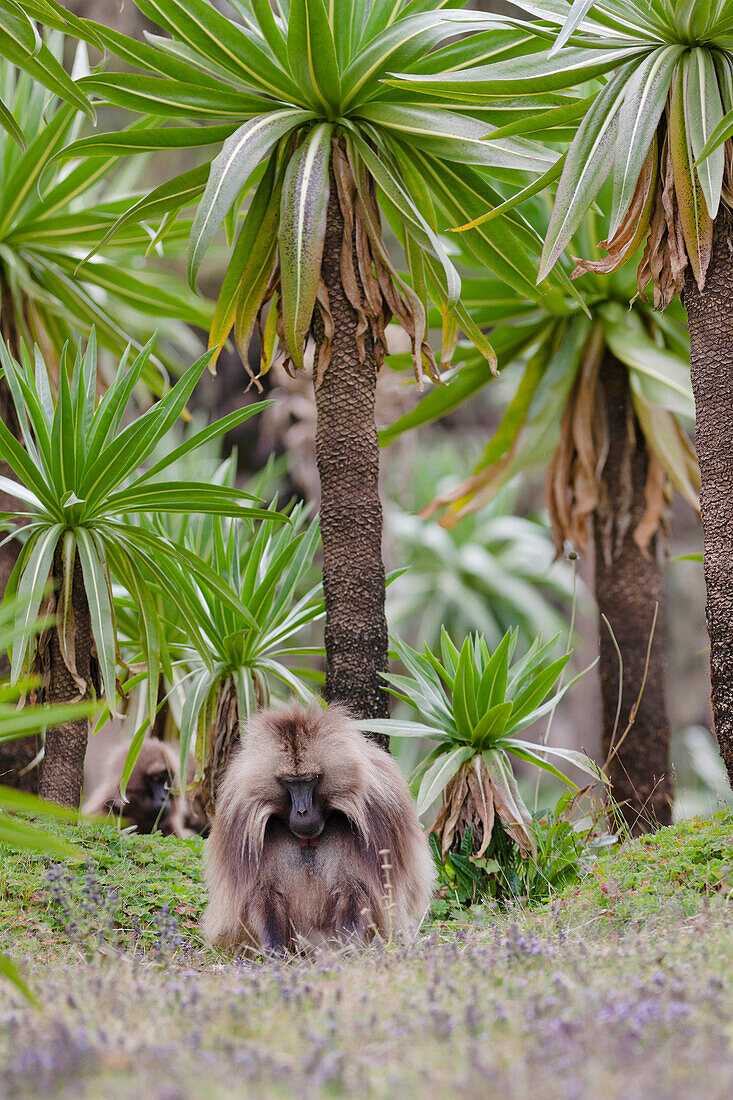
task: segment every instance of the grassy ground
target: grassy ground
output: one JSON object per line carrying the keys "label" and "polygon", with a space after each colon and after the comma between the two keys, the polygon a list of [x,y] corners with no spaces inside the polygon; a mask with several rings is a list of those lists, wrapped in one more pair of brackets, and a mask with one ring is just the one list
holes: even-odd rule
{"label": "grassy ground", "polygon": [[682,1097],[729,1098],[733,1093],[733,814],[686,823],[604,857],[582,882],[537,911],[483,912],[476,919],[431,926],[411,949],[396,944],[287,962],[232,961],[207,950],[197,936],[196,923],[203,904],[199,840],[127,837],[108,829],[78,829],[71,833],[89,855],[89,870],[70,875],[35,856],[0,851],[0,948],[20,963],[43,1008],[34,1010],[8,985],[0,986],[0,1096],[146,1097],[161,1100],[189,1097],[433,1097],[576,1098],[672,1100]]}

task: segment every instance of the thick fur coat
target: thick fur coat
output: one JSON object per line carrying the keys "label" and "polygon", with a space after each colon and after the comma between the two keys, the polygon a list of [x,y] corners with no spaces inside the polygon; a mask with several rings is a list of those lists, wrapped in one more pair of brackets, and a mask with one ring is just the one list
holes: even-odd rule
{"label": "thick fur coat", "polygon": [[[215,817],[205,855],[209,902],[203,918],[203,933],[216,946],[285,950],[334,938],[368,941],[375,935],[414,934],[429,905],[433,882],[433,865],[426,837],[421,830],[409,790],[393,758],[361,734],[344,709],[333,705],[324,710],[315,705],[262,712],[251,721],[220,788]],[[318,792],[326,824],[316,843],[299,840],[288,826],[288,796],[278,776],[319,775]]]}
{"label": "thick fur coat", "polygon": [[135,825],[141,834],[157,830],[166,835],[189,836],[194,834],[187,826],[187,802],[180,793],[170,793],[161,806],[160,795],[160,783],[166,781],[172,792],[180,790],[178,747],[155,739],[147,739],[142,743],[139,755],[126,786],[126,800],[121,797],[121,778],[129,747],[126,743],[113,750],[108,761],[101,781],[85,800],[81,809],[84,815],[112,815],[120,817]]}

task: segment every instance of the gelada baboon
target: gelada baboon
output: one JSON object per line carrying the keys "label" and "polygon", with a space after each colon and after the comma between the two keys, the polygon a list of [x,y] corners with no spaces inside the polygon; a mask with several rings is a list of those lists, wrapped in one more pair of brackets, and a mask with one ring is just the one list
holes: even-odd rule
{"label": "gelada baboon", "polygon": [[204,935],[217,947],[242,946],[282,952],[335,939],[369,942],[375,935],[414,934],[429,905],[433,879],[432,858],[406,783],[392,757],[361,734],[343,707],[295,706],[262,712],[251,721],[222,782],[205,857],[209,902],[203,918]]}
{"label": "gelada baboon", "polygon": [[166,835],[190,836],[194,831],[187,827],[187,805],[184,795],[173,793],[180,790],[180,768],[178,747],[155,739],[146,739],[142,744],[140,753],[127,783],[125,801],[121,795],[121,777],[129,746],[123,745],[113,751],[106,762],[102,779],[83,804],[82,811],[85,815],[116,815],[135,825],[139,833],[150,833],[158,830]]}

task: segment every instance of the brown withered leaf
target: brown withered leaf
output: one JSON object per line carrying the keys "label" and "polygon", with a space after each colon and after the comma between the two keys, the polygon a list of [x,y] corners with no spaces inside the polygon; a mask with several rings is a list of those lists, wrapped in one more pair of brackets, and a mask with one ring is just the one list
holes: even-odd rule
{"label": "brown withered leaf", "polygon": [[[602,335],[600,330],[592,335],[586,348],[578,378],[575,399],[572,409],[572,428],[575,451],[574,472],[574,494],[579,521],[583,523],[596,507],[598,496],[598,482],[607,446],[605,434],[605,418],[599,415],[599,404],[597,398],[597,387],[602,351]],[[603,430],[603,436],[599,436],[599,428]]]}
{"label": "brown withered leaf", "polygon": [[[391,263],[382,238],[381,221],[374,180],[367,174],[358,185],[343,144],[337,141],[333,147],[333,171],[344,224],[340,258],[340,274],[346,296],[357,317],[356,342],[359,356],[363,359],[366,353],[366,336],[370,333],[377,369],[381,368],[387,349],[386,327],[394,317],[410,338],[415,376],[421,389],[423,367],[436,382],[440,380],[439,371],[427,339],[425,310],[411,288],[403,282]],[[321,342],[314,385],[319,386],[329,362],[332,351],[333,323],[324,290],[319,289],[316,304],[326,333]]]}
{"label": "brown withered leaf", "polygon": [[664,243],[667,231],[666,218],[662,202],[662,183],[658,180],[650,226],[646,245],[637,272],[637,285],[639,293],[643,298],[645,289],[650,281],[653,282],[655,308],[661,308],[661,293],[659,287],[659,279],[664,263]]}
{"label": "brown withered leaf", "polygon": [[[475,756],[470,762],[471,768],[468,772],[467,781],[473,804],[475,817],[480,821],[482,840],[475,854],[478,858],[484,855],[490,842],[495,818],[493,789],[484,768],[482,756]],[[475,829],[474,835],[478,834]]]}
{"label": "brown withered leaf", "polygon": [[688,259],[674,185],[673,159],[668,153],[666,161],[666,168],[664,185],[662,193],[662,204],[664,209],[667,226],[667,252],[669,268],[669,285],[665,304],[672,300],[669,294],[669,288],[674,287],[674,291],[679,292],[684,285],[684,272],[688,263]]}
{"label": "brown withered leaf", "polygon": [[655,134],[644,162],[629,206],[613,238],[599,242],[598,247],[603,249],[609,254],[600,260],[592,261],[574,258],[577,265],[571,274],[571,279],[575,279],[586,272],[609,273],[621,266],[629,256],[633,254],[648,234],[656,188],[658,169],[658,147],[657,138]]}
{"label": "brown withered leaf", "polygon": [[556,552],[561,554],[566,539],[583,552],[588,540],[588,520],[600,504],[601,484],[600,475],[608,450],[608,438],[605,417],[598,399],[598,380],[604,345],[601,327],[596,325],[589,336],[578,372],[562,417],[560,439],[548,471],[546,482],[546,500],[551,519]]}
{"label": "brown withered leaf", "polygon": [[667,479],[663,465],[657,456],[652,452],[649,456],[647,476],[644,493],[645,497],[645,511],[640,521],[635,528],[633,534],[634,541],[644,555],[649,557],[649,548],[656,533],[663,524],[668,503],[666,489]]}
{"label": "brown withered leaf", "polygon": [[365,352],[365,336],[370,326],[365,310],[364,294],[358,278],[355,262],[355,198],[356,186],[348,160],[340,146],[336,144],[333,149],[332,163],[343,220],[343,234],[340,258],[340,271],[342,285],[347,298],[357,316],[356,343],[360,362],[364,362]]}
{"label": "brown withered leaf", "polygon": [[672,159],[669,154],[669,143],[665,136],[660,155],[660,167],[647,242],[637,273],[637,286],[642,294],[649,281],[654,281],[654,308],[663,310],[684,287],[684,272],[688,262],[676,201]]}
{"label": "brown withered leaf", "polygon": [[[87,684],[84,678],[79,674],[76,663],[76,652],[75,643],[76,637],[74,612],[70,591],[68,595],[68,601],[64,600],[63,588],[59,594],[58,606],[56,610],[57,622],[55,629],[63,662],[79,691],[79,699],[83,698],[87,690]],[[53,614],[53,608],[48,613]]]}
{"label": "brown withered leaf", "polygon": [[468,790],[465,765],[459,771],[444,792],[444,798],[443,805],[432,830],[440,836],[442,855],[446,856],[452,845],[461,819],[465,814],[465,803]]}
{"label": "brown withered leaf", "polygon": [[382,300],[382,312],[374,317],[375,333],[379,333],[385,348],[384,327],[394,316],[410,337],[413,365],[416,379],[421,388],[423,367],[434,381],[440,382],[440,374],[427,338],[425,312],[416,294],[402,279],[392,264],[382,238],[380,215],[376,198],[374,181],[370,179],[368,183],[358,191],[357,218],[363,226],[369,246],[370,255]]}
{"label": "brown withered leaf", "polygon": [[565,408],[561,422],[560,439],[549,466],[545,486],[546,502],[550,516],[557,557],[562,553],[566,538],[580,550],[584,550],[588,535],[583,527],[579,532],[573,531],[572,514],[572,459],[574,451],[571,428],[572,418],[572,411],[570,403]]}
{"label": "brown withered leaf", "polygon": [[375,267],[370,248],[369,241],[362,215],[363,205],[357,197],[356,205],[357,215],[355,228],[357,245],[356,249],[360,276],[366,300],[366,306],[370,316],[378,317],[381,310],[383,315],[381,329],[389,322],[389,318],[384,312],[384,305],[379,282],[375,273]]}
{"label": "brown withered leaf", "polygon": [[317,305],[320,311],[323,325],[323,336],[319,345],[317,361],[315,365],[314,388],[318,389],[321,384],[331,357],[331,352],[334,333],[334,323],[330,308],[328,290],[321,278],[317,290]]}
{"label": "brown withered leaf", "polygon": [[468,829],[472,829],[472,855],[478,859],[485,854],[490,842],[497,814],[506,832],[517,845],[522,856],[536,858],[536,843],[532,828],[531,816],[518,798],[518,792],[502,791],[500,781],[493,782],[481,756],[477,755],[465,763],[446,787],[441,808],[432,830],[440,839],[443,856],[458,845]]}
{"label": "brown withered leaf", "polygon": [[480,510],[495,494],[497,482],[501,481],[505,471],[514,456],[511,452],[482,472],[472,475],[458,486],[438,496],[419,512],[420,518],[431,518],[438,512],[446,508],[452,509],[439,520],[441,526],[449,529],[457,524],[464,516]]}
{"label": "brown withered leaf", "polygon": [[236,688],[232,679],[228,677],[220,686],[215,705],[214,713],[209,732],[210,750],[208,754],[206,768],[192,796],[205,810],[208,817],[212,821],[219,786],[230,760],[240,743]]}

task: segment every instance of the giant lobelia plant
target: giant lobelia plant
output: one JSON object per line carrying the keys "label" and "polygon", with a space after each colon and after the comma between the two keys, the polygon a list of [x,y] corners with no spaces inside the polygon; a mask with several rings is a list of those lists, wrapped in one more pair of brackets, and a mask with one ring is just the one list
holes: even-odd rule
{"label": "giant lobelia plant", "polygon": [[[655,306],[663,309],[676,294],[683,295],[690,333],[692,385],[696,404],[696,442],[702,482],[701,498],[714,721],[721,752],[733,785],[733,608],[729,580],[733,564],[733,383],[733,2],[727,0],[562,0],[518,0],[534,22],[520,22],[530,36],[548,46],[542,53],[469,69],[448,81],[444,76],[406,77],[398,82],[404,92],[460,95],[464,80],[473,95],[525,97],[529,109],[521,130],[529,133],[538,125],[531,99],[539,92],[564,92],[583,87],[569,111],[579,124],[566,154],[539,271],[540,279],[548,276],[611,172],[613,187],[605,269],[630,257],[645,242],[637,274],[640,293],[653,281]],[[581,260],[579,274],[598,265]],[[602,85],[592,84],[590,96],[587,82],[604,77]]]}
{"label": "giant lobelia plant", "polygon": [[[160,482],[154,480],[169,464],[256,413],[262,405],[250,405],[197,432],[158,461],[140,468],[181,415],[208,362],[208,354],[193,364],[163,398],[144,413],[125,422],[132,392],[140,381],[152,348],[150,343],[131,363],[128,349],[110,386],[99,402],[96,345],[93,334],[84,353],[61,357],[57,397],[53,398],[47,365],[37,349],[33,361],[24,351],[18,363],[0,345],[0,358],[20,427],[22,443],[0,421],[0,457],[7,462],[17,481],[0,476],[0,488],[18,502],[10,518],[23,521],[23,547],[6,591],[21,598],[11,664],[11,681],[15,683],[25,670],[42,674],[44,700],[64,704],[102,691],[108,700],[115,700],[117,645],[111,586],[113,576],[123,583],[137,606],[143,627],[143,658],[151,671],[148,703],[151,721],[155,716],[161,633],[150,578],[175,602],[182,583],[166,568],[168,559],[182,564],[189,584],[205,582],[247,622],[251,613],[208,565],[185,548],[134,522],[139,513],[210,513],[279,521],[280,515],[256,507],[256,498],[241,490],[194,481]],[[78,719],[47,730],[39,787],[42,797],[69,805],[79,805],[88,732],[87,719]],[[38,636],[32,627],[41,606],[56,622]],[[187,623],[193,637],[199,638],[197,623]]]}
{"label": "giant lobelia plant", "polygon": [[[446,508],[440,524],[458,531],[500,494],[509,480],[540,467],[546,468],[546,493],[558,556],[567,543],[583,554],[591,545],[594,556],[594,589],[601,621],[599,633],[603,755],[615,798],[634,833],[671,823],[673,780],[670,758],[671,729],[665,703],[663,603],[663,573],[659,558],[664,524],[674,490],[698,510],[699,471],[688,433],[694,422],[694,404],[689,379],[689,344],[682,307],[675,301],[663,315],[638,296],[628,308],[636,286],[631,267],[608,272],[602,259],[582,282],[583,304],[550,292],[539,304],[524,300],[486,275],[464,280],[465,293],[477,323],[496,323],[490,334],[507,380],[517,381],[498,427],[488,441],[472,473],[437,496],[425,514]],[[460,370],[444,386],[433,389],[413,410],[381,434],[384,441],[447,412],[487,383],[490,374],[473,349],[462,349]],[[598,234],[596,214],[590,212],[570,244],[573,251],[588,255]],[[546,223],[547,211],[526,202],[524,210],[540,230]],[[624,735],[619,725],[633,710],[634,722]]]}
{"label": "giant lobelia plant", "polygon": [[[77,275],[77,264],[130,203],[129,180],[121,179],[117,157],[111,156],[64,166],[50,163],[57,152],[78,136],[83,116],[75,103],[64,103],[35,78],[7,60],[0,60],[0,89],[16,128],[0,135],[0,340],[18,360],[22,343],[41,346],[54,375],[64,342],[88,335],[94,325],[101,346],[118,359],[129,342],[142,349],[150,334],[150,315],[155,315],[163,338],[149,356],[143,381],[158,394],[167,386],[167,369],[184,367],[176,348],[191,341],[186,323],[206,328],[211,320],[211,308],[187,288],[183,279],[154,264],[143,265],[140,253],[148,247],[162,251],[142,226],[131,225]],[[37,753],[32,738],[0,746],[0,768],[10,781],[33,788],[38,770],[25,768]],[[20,431],[7,383],[0,377],[0,418],[18,438]],[[20,552],[18,540],[9,540],[0,548],[0,595]],[[62,34],[48,33],[41,53],[60,67],[65,45]],[[169,256],[186,240],[186,226],[182,222],[166,235],[165,248]],[[74,72],[89,72],[84,44],[78,49]],[[0,491],[0,509],[7,510],[13,506]]]}
{"label": "giant lobelia plant", "polygon": [[[303,367],[308,339],[313,338],[326,612],[327,698],[345,700],[359,715],[386,715],[387,699],[377,675],[387,664],[377,439],[374,421],[374,385],[386,346],[386,326],[392,318],[410,334],[415,375],[438,373],[426,332],[427,302],[437,302],[444,320],[444,362],[448,362],[460,329],[493,361],[493,350],[460,302],[460,279],[438,234],[439,226],[469,220],[503,199],[489,179],[513,180],[521,185],[551,169],[557,155],[522,139],[483,140],[501,116],[517,112],[508,100],[486,116],[466,83],[460,97],[404,94],[388,82],[393,71],[457,72],[481,58],[514,55],[527,35],[511,29],[494,32],[488,16],[448,9],[438,0],[290,0],[234,0],[235,19],[228,19],[206,0],[136,0],[140,11],[164,30],[144,44],[93,26],[108,50],[139,71],[102,72],[80,82],[88,95],[164,121],[162,125],[81,139],[65,155],[88,156],[208,146],[214,158],[155,189],[120,218],[118,230],[132,219],[172,219],[185,204],[198,202],[189,247],[188,275],[194,285],[204,256],[224,220],[235,240],[211,329],[211,346],[220,349],[232,328],[244,354],[255,326],[260,326],[267,369],[277,340],[291,366]],[[541,240],[519,215],[510,215],[466,235],[475,257],[513,285],[535,298],[533,258],[541,252]],[[382,216],[386,217],[402,245],[409,277],[399,277],[385,243]],[[566,274],[556,271],[552,281],[567,284]],[[250,199],[240,225],[240,205]]]}
{"label": "giant lobelia plant", "polygon": [[573,765],[596,780],[602,777],[598,767],[582,752],[531,742],[517,735],[554,709],[580,676],[562,684],[563,673],[572,655],[568,652],[553,661],[548,660],[555,641],[543,644],[539,634],[520,658],[514,659],[518,632],[510,629],[491,653],[482,634],[470,634],[458,649],[446,630],[442,630],[439,655],[426,646],[422,654],[394,638],[396,651],[408,675],[384,674],[393,694],[418,711],[420,722],[397,720],[359,722],[362,729],[437,742],[437,746],[424,757],[413,775],[418,813],[423,814],[440,798],[442,805],[432,830],[439,835],[443,855],[460,844],[470,828],[474,855],[481,858],[490,844],[494,823],[498,819],[524,856],[537,855],[530,811],[522,798],[514,772],[514,761],[520,760],[549,773],[574,789],[575,785],[548,757]]}
{"label": "giant lobelia plant", "polygon": [[[280,512],[271,504],[267,519],[255,525],[214,515],[196,516],[172,530],[180,516],[141,516],[143,530],[164,530],[170,539],[210,566],[221,585],[216,589],[200,577],[193,585],[182,563],[165,555],[159,564],[168,571],[169,591],[156,585],[162,632],[161,663],[165,671],[165,687],[159,707],[169,705],[179,731],[183,774],[191,754],[196,758],[195,801],[212,817],[220,781],[239,742],[239,731],[259,707],[269,706],[276,698],[287,700],[293,694],[310,703],[315,699],[308,682],[320,679],[317,670],[307,667],[310,658],[323,656],[322,647],[309,645],[304,633],[325,615],[321,583],[313,583],[312,571],[319,533],[317,519],[307,523],[307,510],[301,503]],[[114,602],[126,637],[121,647],[131,671],[141,666],[143,670],[130,678],[125,689],[151,690],[150,675],[157,676],[158,669],[148,670],[145,660],[145,640],[135,600],[125,591]],[[123,783],[129,776],[149,726],[149,713],[135,733],[123,775]],[[250,617],[244,624],[237,607],[245,605]],[[172,588],[178,593],[174,602],[169,595]],[[288,515],[290,523],[282,524],[282,515]]]}

